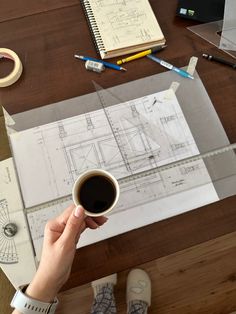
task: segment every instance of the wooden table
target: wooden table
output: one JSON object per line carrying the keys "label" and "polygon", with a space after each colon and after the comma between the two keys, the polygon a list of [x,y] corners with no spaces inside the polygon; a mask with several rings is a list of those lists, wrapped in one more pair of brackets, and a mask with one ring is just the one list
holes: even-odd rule
{"label": "wooden table", "polygon": [[[124,73],[108,70],[101,75],[86,71],[83,63],[75,59],[73,55],[78,52],[87,55],[97,57],[81,5],[78,0],[66,0],[34,1],[24,0],[17,2],[10,0],[0,5],[1,9],[0,24],[0,46],[12,49],[19,55],[23,63],[24,69],[23,75],[17,83],[12,86],[0,90],[0,100],[10,114],[20,112],[94,91],[92,81],[95,77],[98,83],[105,88],[165,71],[162,67],[156,66],[146,58],[127,64],[128,71]],[[77,251],[70,278],[63,289],[67,289],[103,276],[141,264],[232,232],[236,230],[236,196],[209,205],[179,216],[144,227],[81,249]],[[176,1],[150,0],[151,4],[167,40],[168,48],[159,53],[160,57],[179,67],[188,64],[189,58],[194,55],[199,57],[197,69],[219,116],[231,143],[236,141],[236,125],[235,121],[236,113],[236,78],[235,71],[227,67],[209,62],[201,58],[201,53],[217,54],[227,58],[225,54],[202,39],[188,31],[186,27],[197,23],[175,17]],[[10,61],[5,61],[1,63],[0,75],[2,76],[9,71],[12,65]],[[5,158],[9,153],[6,142],[1,143],[0,158]]]}

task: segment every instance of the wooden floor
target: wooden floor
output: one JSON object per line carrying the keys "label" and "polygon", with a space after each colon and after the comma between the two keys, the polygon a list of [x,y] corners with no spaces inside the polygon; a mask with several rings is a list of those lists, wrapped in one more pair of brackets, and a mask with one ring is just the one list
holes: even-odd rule
{"label": "wooden floor", "polygon": [[[187,249],[139,266],[141,268],[147,271],[151,278],[152,284],[152,304],[149,310],[149,314],[192,314],[196,313],[203,314],[229,314],[236,310],[236,232],[227,235]],[[64,292],[59,295],[60,304],[56,314],[88,314],[93,298],[92,288],[87,284]],[[118,283],[115,288],[115,293],[118,313],[126,313],[125,293],[128,270],[118,274]],[[0,313],[6,314],[11,313],[9,305],[13,293],[13,289],[4,276],[0,273],[0,290],[1,292]]]}
{"label": "wooden floor", "polygon": [[[198,313],[205,314],[209,313],[214,314],[223,314],[230,313],[236,309],[236,232],[230,234],[170,255],[139,266],[148,272],[152,281],[152,305],[148,313],[163,314],[177,314]],[[93,299],[93,293],[89,284],[62,293],[59,298],[61,302],[57,314],[63,314],[67,313],[74,314],[83,314],[88,313]],[[118,283],[115,288],[115,292],[118,313],[126,313],[125,295],[127,271],[118,274]]]}
{"label": "wooden floor", "polygon": [[13,287],[4,274],[0,268],[0,313],[3,314],[7,314],[11,313],[11,309],[9,305],[15,291]]}

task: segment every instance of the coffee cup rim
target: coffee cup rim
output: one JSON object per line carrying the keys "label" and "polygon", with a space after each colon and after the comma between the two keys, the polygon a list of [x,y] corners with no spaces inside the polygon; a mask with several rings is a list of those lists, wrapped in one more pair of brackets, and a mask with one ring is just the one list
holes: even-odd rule
{"label": "coffee cup rim", "polygon": [[76,193],[78,188],[78,185],[82,182],[91,174],[102,174],[109,178],[114,184],[116,192],[116,196],[114,201],[110,207],[106,210],[100,213],[95,213],[91,212],[84,208],[85,214],[88,216],[92,217],[96,217],[103,216],[110,212],[116,205],[118,201],[120,193],[120,190],[118,182],[116,178],[109,172],[105,170],[96,168],[95,169],[91,169],[84,172],[80,174],[74,183],[72,191],[72,197],[73,201],[76,206],[82,206],[79,202],[78,198],[75,196],[79,193]]}

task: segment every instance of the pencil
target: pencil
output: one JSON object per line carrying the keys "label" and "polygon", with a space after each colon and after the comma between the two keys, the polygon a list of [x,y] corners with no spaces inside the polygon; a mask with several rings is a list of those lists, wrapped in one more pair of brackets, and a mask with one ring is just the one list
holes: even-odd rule
{"label": "pencil", "polygon": [[173,65],[163,60],[156,57],[151,54],[146,56],[148,57],[146,58],[148,58],[158,63],[164,67],[175,72],[181,76],[187,78],[194,79],[194,77],[188,73],[188,72],[176,67]]}
{"label": "pencil", "polygon": [[75,58],[86,61],[89,60],[102,63],[105,67],[120,71],[127,71],[126,69],[115,64],[107,62],[102,60],[96,59],[92,57],[88,57],[80,55],[76,55],[78,54],[74,55]]}
{"label": "pencil", "polygon": [[229,66],[235,69],[236,69],[236,63],[231,62],[222,58],[206,54],[202,54],[203,57],[211,61],[213,61]]}
{"label": "pencil", "polygon": [[166,47],[167,47],[165,44],[164,46],[160,46],[148,49],[148,50],[143,51],[136,54],[123,59],[117,61],[118,66],[119,65],[123,63],[124,63],[137,59],[141,58],[148,55],[149,54],[154,53],[160,51]]}

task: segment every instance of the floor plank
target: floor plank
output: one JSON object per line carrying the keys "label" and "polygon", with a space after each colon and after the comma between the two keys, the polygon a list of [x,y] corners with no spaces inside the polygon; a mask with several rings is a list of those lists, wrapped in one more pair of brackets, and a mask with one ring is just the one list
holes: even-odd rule
{"label": "floor plank", "polygon": [[[192,314],[196,313],[203,314],[224,314],[233,313],[236,309],[236,232],[232,233],[176,253],[139,266],[148,272],[152,281],[152,305],[149,311],[150,314]],[[88,314],[93,299],[92,290],[89,283],[64,292],[59,295],[60,305],[56,313],[59,314]],[[128,271],[125,271],[118,274],[118,283],[115,289],[118,313],[126,313],[125,295],[126,279]],[[1,274],[0,284],[1,298],[1,313],[7,314],[11,312],[9,305],[11,299],[14,291],[12,287],[8,285],[5,277]]]}
{"label": "floor plank", "polygon": [[[152,306],[148,313],[153,314],[192,314],[197,313],[205,314],[209,313],[214,314],[227,314],[236,310],[236,232],[232,233],[204,243],[139,266],[148,272],[152,281]],[[89,313],[89,309],[93,298],[92,291],[90,284],[71,289],[60,294],[60,306],[56,314],[61,314],[68,313],[73,314],[78,313],[82,314]],[[125,295],[126,279],[128,271],[125,271],[118,274],[118,283],[115,289],[118,313],[126,313]]]}
{"label": "floor plank", "polygon": [[12,311],[10,304],[12,298],[15,291],[14,287],[11,284],[1,269],[0,270],[0,313],[3,314],[10,314]]}

